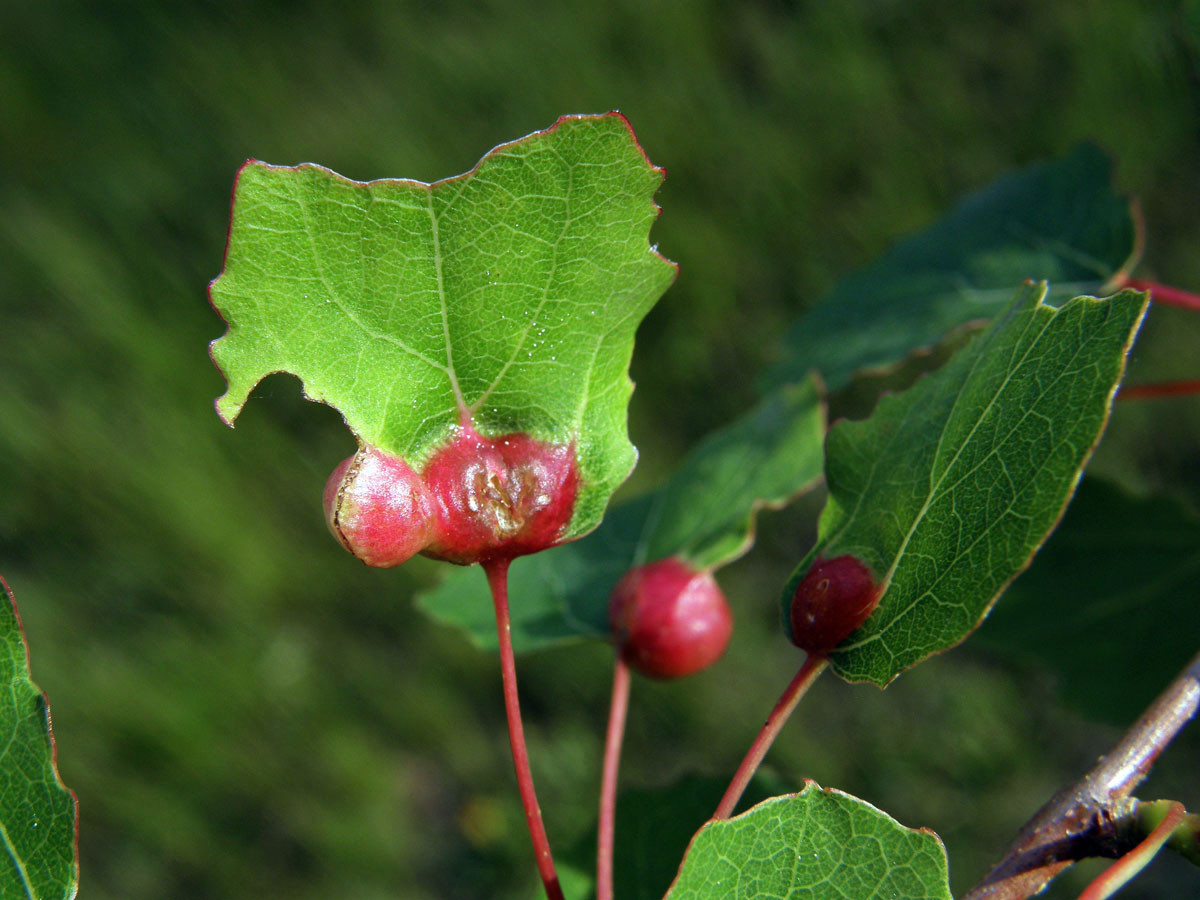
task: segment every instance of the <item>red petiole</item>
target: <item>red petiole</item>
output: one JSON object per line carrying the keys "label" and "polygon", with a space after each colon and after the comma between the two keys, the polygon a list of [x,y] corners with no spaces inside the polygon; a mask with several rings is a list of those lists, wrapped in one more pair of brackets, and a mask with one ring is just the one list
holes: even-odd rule
{"label": "red petiole", "polygon": [[1169,382],[1140,384],[1131,386],[1122,386],[1117,395],[1117,400],[1152,399],[1166,397],[1200,394],[1200,379],[1192,379]]}
{"label": "red petiole", "polygon": [[1114,894],[1145,867],[1153,858],[1170,837],[1175,828],[1183,821],[1186,811],[1182,803],[1173,804],[1166,816],[1141,843],[1107,869],[1087,887],[1078,900],[1106,900]]}
{"label": "red petiole", "polygon": [[1169,305],[1200,312],[1200,296],[1174,287],[1147,280],[1130,278],[1121,282],[1120,286],[1150,293],[1152,302]]}
{"label": "red petiole", "polygon": [[613,860],[618,772],[630,691],[631,671],[619,654],[615,662],[612,695],[606,738],[600,799],[597,852],[596,889],[596,900],[613,900]]}
{"label": "red petiole", "polygon": [[[1129,278],[1121,280],[1118,286],[1148,292],[1152,302],[1200,312],[1200,296],[1174,287],[1148,280]],[[1169,382],[1122,387],[1116,398],[1121,400],[1146,399],[1174,396],[1182,396],[1200,393],[1200,379],[1192,379]]]}
{"label": "red petiole", "polygon": [[564,900],[556,871],[535,790],[525,741],[518,696],[508,600],[507,574],[511,560],[507,558],[494,558],[481,562],[492,593],[495,609],[501,662],[504,698],[515,771],[538,868],[548,900]]}
{"label": "red petiole", "polygon": [[804,663],[783,692],[738,769],[713,815],[713,819],[725,819],[731,815],[766,754],[800,700],[817,677],[828,665],[828,658],[822,654],[810,653]]}

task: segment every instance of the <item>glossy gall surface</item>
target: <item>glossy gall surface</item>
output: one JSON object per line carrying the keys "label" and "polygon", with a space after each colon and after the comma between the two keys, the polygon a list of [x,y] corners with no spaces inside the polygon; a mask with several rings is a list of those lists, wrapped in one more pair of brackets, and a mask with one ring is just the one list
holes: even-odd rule
{"label": "glossy gall surface", "polygon": [[423,552],[428,556],[464,565],[498,558],[511,558],[544,550],[560,542],[570,522],[579,485],[579,477],[574,446],[542,443],[524,434],[508,434],[488,439],[467,427],[431,458],[422,475],[433,504],[435,523],[433,540]]}
{"label": "glossy gall surface", "polygon": [[323,499],[327,525],[336,538],[354,555],[368,565],[376,567],[393,567],[402,564],[427,546],[432,538],[434,521],[432,501],[422,480],[404,460],[373,448],[363,448],[338,466],[325,484]]}
{"label": "glossy gall surface", "polygon": [[725,651],[732,633],[732,615],[724,595],[709,572],[698,572],[678,558],[672,557],[631,569],[615,587],[610,604],[610,627],[618,652],[630,667],[649,677],[665,679],[693,674],[713,664]]}
{"label": "glossy gall surface", "polygon": [[879,591],[870,571],[860,560],[849,554],[826,560],[818,559],[797,586],[790,607],[790,638],[795,645],[812,654],[826,655],[866,621],[878,603]]}

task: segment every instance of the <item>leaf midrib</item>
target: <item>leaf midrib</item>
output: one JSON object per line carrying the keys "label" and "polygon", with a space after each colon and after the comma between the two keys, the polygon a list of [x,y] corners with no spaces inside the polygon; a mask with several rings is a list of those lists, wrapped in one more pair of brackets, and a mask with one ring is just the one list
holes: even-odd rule
{"label": "leaf midrib", "polygon": [[[441,250],[439,216],[433,204],[433,193],[438,183],[424,185],[426,192],[426,205],[431,225],[432,248],[435,267],[439,305],[447,364],[443,367],[417,355],[447,375],[456,404],[465,417],[472,418],[495,392],[529,340],[529,335],[540,319],[559,268],[559,249],[574,220],[571,211],[571,199],[574,186],[574,165],[567,164],[567,184],[564,196],[564,219],[557,239],[552,242],[551,262],[540,297],[509,357],[501,366],[493,380],[475,401],[468,403],[458,378],[453,356],[453,343],[450,332],[449,309],[444,280],[444,258]],[[577,429],[589,395],[590,375],[604,335],[602,333],[593,343],[591,358],[584,374],[589,376],[584,379],[585,388],[572,418],[571,429]],[[458,192],[445,209],[453,204],[475,177],[473,173],[461,178]],[[358,320],[351,317],[356,324],[362,327]]]}
{"label": "leaf midrib", "polygon": [[314,264],[322,285],[333,303],[365,334],[369,337],[387,342],[438,370],[446,372],[445,368],[393,335],[377,331],[367,326],[343,300],[339,292],[335,290],[326,273],[320,253],[315,241],[316,230],[310,213],[308,204],[302,192],[297,189],[294,193],[305,221],[305,230]]}
{"label": "leaf midrib", "polygon": [[[548,300],[548,295],[558,271],[558,255],[561,244],[573,222],[571,211],[571,196],[573,189],[574,167],[564,160],[567,170],[567,184],[563,199],[564,205],[564,221],[558,237],[552,244],[550,268],[543,287],[542,294],[508,360],[504,362],[494,380],[484,391],[476,402],[469,407],[469,411],[473,414],[483,407],[487,400],[494,392],[524,347],[531,331],[540,317]],[[595,353],[591,362],[594,364]]]}
{"label": "leaf midrib", "polygon": [[426,185],[425,190],[431,229],[432,248],[446,359],[445,373],[449,379],[452,392],[459,410],[463,415],[469,415],[469,409],[465,402],[457,376],[453,360],[452,343],[450,336],[448,306],[444,287],[443,260],[441,249],[438,218],[433,206],[433,185]]}
{"label": "leaf midrib", "polygon": [[[938,478],[931,486],[922,505],[896,553],[889,569],[881,582],[881,596],[887,593],[897,568],[904,557],[908,546],[927,513],[945,480],[953,470],[963,451],[1000,396],[1007,388],[1015,374],[1027,361],[1030,355],[1039,344],[1051,324],[1057,317],[1058,311],[1051,310],[1052,314],[1015,365],[1011,366],[1002,383],[994,392],[987,405],[976,418],[971,428]],[[920,602],[918,598],[891,618],[891,622],[878,631],[857,642],[844,645],[841,649],[847,651],[860,648],[875,641],[881,640],[893,625],[909,613]],[[978,352],[969,373],[957,393],[938,440],[938,447],[934,455],[935,462],[941,451],[942,442],[948,429],[948,425],[970,379],[984,356],[983,352]],[[1025,332],[1036,323],[1036,311],[1045,307],[1039,300],[1032,311],[1031,320]],[[854,522],[851,517],[831,542],[841,535]]]}
{"label": "leaf midrib", "polygon": [[[0,839],[16,868],[29,900],[36,900],[31,880],[22,860],[19,855],[10,837],[5,823],[0,820]],[[18,726],[15,720],[12,731],[4,747],[0,752],[0,759],[7,758],[9,750],[17,739]],[[14,681],[9,690],[12,700],[13,708],[16,709],[18,704],[17,689],[18,681]],[[32,687],[32,682],[24,681],[28,684]]]}
{"label": "leaf midrib", "polygon": [[37,900],[29,875],[10,838],[7,829],[4,824],[0,821],[0,837],[6,850],[13,862],[19,875],[28,900]]}

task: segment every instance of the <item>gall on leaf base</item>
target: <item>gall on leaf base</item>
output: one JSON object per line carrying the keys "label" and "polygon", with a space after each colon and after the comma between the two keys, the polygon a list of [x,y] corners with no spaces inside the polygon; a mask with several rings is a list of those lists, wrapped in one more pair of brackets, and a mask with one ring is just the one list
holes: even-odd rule
{"label": "gall on leaf base", "polygon": [[323,502],[328,527],[343,546],[367,565],[384,568],[399,566],[425,548],[433,538],[434,510],[433,500],[422,479],[403,459],[365,446],[337,467],[328,480],[324,489]]}
{"label": "gall on leaf base", "polygon": [[433,541],[423,551],[426,556],[462,565],[502,558],[509,559],[547,549],[560,542],[571,520],[580,481],[574,445],[545,444],[519,432],[488,439],[468,427],[432,456],[422,475],[433,500],[436,518]]}
{"label": "gall on leaf base", "polygon": [[698,672],[715,662],[725,651],[732,633],[732,617],[726,598],[709,571],[697,571],[678,557],[671,557],[631,569],[615,587],[610,604],[610,625],[618,653],[629,666],[646,676],[662,679],[681,677]]}
{"label": "gall on leaf base", "polygon": [[843,555],[828,560],[818,559],[797,586],[791,601],[789,620],[790,639],[798,647],[813,655],[827,655],[866,621],[879,602],[880,592],[869,569],[853,555]]}
{"label": "gall on leaf base", "polygon": [[467,426],[435,453],[419,475],[403,459],[368,446],[338,465],[325,486],[324,501],[327,525],[342,544],[367,565],[385,568],[399,565],[418,553],[462,565],[520,556],[544,550],[560,542],[570,522],[580,482],[574,446],[543,443],[517,432],[488,439]]}

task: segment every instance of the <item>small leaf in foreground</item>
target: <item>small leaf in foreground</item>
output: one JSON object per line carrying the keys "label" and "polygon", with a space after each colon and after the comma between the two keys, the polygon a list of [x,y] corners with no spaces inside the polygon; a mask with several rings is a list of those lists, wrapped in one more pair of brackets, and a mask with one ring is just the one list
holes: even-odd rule
{"label": "small leaf in foreground", "polygon": [[6,738],[0,753],[0,834],[5,848],[0,865],[0,898],[70,899],[77,894],[78,881],[76,800],[58,776],[48,705],[45,697],[31,679],[28,653],[11,591],[0,577],[4,596],[0,603],[0,684],[7,688],[0,693],[0,726]]}
{"label": "small leaf in foreground", "polygon": [[733,900],[768,897],[778,900],[951,900],[946,853],[939,838],[932,831],[907,829],[886,814],[858,798],[808,782],[799,794],[771,798],[732,819],[709,823],[696,834],[666,900]]}
{"label": "small leaf in foreground", "polygon": [[836,424],[826,442],[827,505],[820,518],[818,545],[795,571],[781,598],[786,615],[794,591],[817,557],[855,556],[880,578],[881,598],[872,616],[828,657],[843,679],[885,685],[904,669],[963,640],[977,626],[1001,592],[1021,572],[1058,521],[1105,424],[1128,351],[1146,307],[1146,295],[1128,291],[1103,300],[1079,296],[1056,309],[1043,303],[1047,287],[1029,284],[989,328],[944,366],[904,393],[883,398],[869,420]]}
{"label": "small leaf in foreground", "polygon": [[[697,569],[714,569],[744,554],[752,544],[755,515],[760,508],[777,508],[815,484],[821,475],[825,420],[817,383],[810,379],[774,392],[748,414],[713,433],[693,449],[662,489],[611,510],[595,533],[582,540],[515,561],[509,572],[514,646],[524,652],[572,639],[608,636],[608,602],[617,583],[632,567],[676,555]],[[475,644],[488,649],[496,647],[495,627],[484,580],[477,571],[452,571],[439,586],[419,597],[418,604],[437,619],[463,628]]]}
{"label": "small leaf in foreground", "polygon": [[362,445],[399,457],[418,472],[452,439],[473,429],[484,438],[521,434],[576,453],[580,484],[570,523],[556,539],[569,540],[595,528],[611,494],[630,472],[637,457],[626,433],[626,410],[632,386],[627,374],[636,327],[676,275],[676,268],[652,249],[647,238],[658,211],[652,199],[664,176],[647,159],[623,116],[564,116],[551,128],[491,150],[471,172],[431,184],[391,179],[360,184],[315,165],[277,167],[251,161],[238,173],[224,270],[209,288],[213,303],[230,325],[212,345],[212,357],[228,380],[228,391],[216,402],[219,415],[232,424],[258,381],[276,371],[300,377],[307,397],[338,408]]}
{"label": "small leaf in foreground", "polygon": [[1107,482],[1085,477],[1061,525],[1039,553],[1035,564],[1017,580],[977,636],[981,647],[1048,667],[1057,677],[1064,699],[1090,716],[1116,725],[1128,725],[1200,648],[1200,518],[1166,496],[1135,497]]}
{"label": "small leaf in foreground", "polygon": [[833,391],[845,386],[857,370],[887,368],[919,349],[932,347],[953,330],[990,319],[1006,306],[1016,285],[1027,279],[1049,281],[1054,299],[1095,292],[1134,262],[1136,227],[1129,200],[1112,190],[1112,162],[1096,147],[1084,144],[1066,157],[1007,175],[965,199],[935,224],[897,244],[878,261],[841,279],[823,299],[794,325],[784,341],[784,358],[767,373],[767,386],[779,385],[816,368]]}

